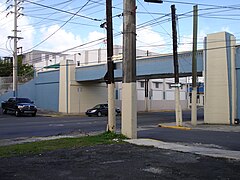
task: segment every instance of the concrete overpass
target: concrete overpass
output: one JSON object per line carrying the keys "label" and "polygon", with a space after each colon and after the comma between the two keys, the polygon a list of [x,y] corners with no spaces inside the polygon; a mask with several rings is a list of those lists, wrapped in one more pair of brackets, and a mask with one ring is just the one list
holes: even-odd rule
{"label": "concrete overpass", "polygon": [[[145,57],[137,58],[136,63],[136,69],[137,79],[146,79],[167,78],[174,77],[173,62],[173,57],[171,54],[152,57]],[[78,67],[76,67],[76,71],[75,80],[78,82],[103,82],[105,74],[107,71],[107,63],[103,64],[89,65]],[[183,52],[185,53],[180,53],[178,57],[179,61],[179,76],[182,77],[191,76],[192,70],[192,52]],[[199,50],[197,54],[197,71],[199,76],[201,76],[203,71],[203,50]],[[116,66],[115,75],[115,81],[121,81],[122,77],[122,61],[117,60],[119,61],[115,61]]]}

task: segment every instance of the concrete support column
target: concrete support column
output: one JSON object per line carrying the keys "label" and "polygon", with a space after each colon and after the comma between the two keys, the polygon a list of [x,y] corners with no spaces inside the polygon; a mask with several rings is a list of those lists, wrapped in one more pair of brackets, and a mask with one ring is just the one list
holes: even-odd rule
{"label": "concrete support column", "polygon": [[175,90],[175,98],[176,98],[175,102],[175,106],[176,122],[176,126],[182,126],[182,112],[180,102],[180,92],[179,87],[176,87]]}
{"label": "concrete support column", "polygon": [[137,109],[136,111],[137,104],[136,87],[136,83],[132,83],[134,82],[130,83],[123,83],[122,86],[122,127],[122,134],[126,135],[128,137],[133,139],[137,138]]}
{"label": "concrete support column", "polygon": [[114,83],[110,83],[112,84],[108,84],[108,131],[115,132],[116,132],[116,120],[115,103],[115,87]]}
{"label": "concrete support column", "polygon": [[234,120],[236,117],[236,80],[235,57],[235,45],[236,41],[234,36],[226,32],[222,32],[218,33],[207,35],[206,44],[206,52],[205,81],[206,83],[205,88],[206,90],[205,95],[204,120],[205,123],[214,124],[233,124]]}
{"label": "concrete support column", "polygon": [[145,79],[145,111],[148,112],[149,110],[149,80],[147,79]]}
{"label": "concrete support column", "polygon": [[73,60],[66,60],[64,57],[64,59],[60,61],[60,66],[59,85],[59,112],[68,113],[78,113],[81,111],[80,108],[80,97],[81,93],[79,87],[80,89],[80,85],[79,83],[75,81],[75,64]]}
{"label": "concrete support column", "polygon": [[191,124],[194,126],[198,125],[197,124],[197,101],[196,103],[197,97],[197,87],[193,87],[192,90],[192,98],[191,96],[192,100],[191,107],[192,110],[191,113],[192,111],[191,116]]}

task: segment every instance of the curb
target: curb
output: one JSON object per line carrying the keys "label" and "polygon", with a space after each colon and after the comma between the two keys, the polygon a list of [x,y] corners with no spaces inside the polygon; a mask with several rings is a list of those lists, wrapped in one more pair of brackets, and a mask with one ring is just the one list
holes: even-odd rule
{"label": "curb", "polygon": [[123,140],[126,142],[137,145],[144,146],[148,146],[155,147],[161,149],[171,150],[185,153],[189,153],[206,156],[217,158],[222,158],[235,160],[240,161],[240,151],[229,150],[212,148],[203,147],[199,147],[191,145],[184,145],[176,143],[172,143],[161,141],[156,140],[152,139],[130,139],[126,140]]}
{"label": "curb", "polygon": [[191,128],[182,126],[170,126],[166,125],[158,124],[158,127],[167,128],[177,129],[182,130],[191,130]]}

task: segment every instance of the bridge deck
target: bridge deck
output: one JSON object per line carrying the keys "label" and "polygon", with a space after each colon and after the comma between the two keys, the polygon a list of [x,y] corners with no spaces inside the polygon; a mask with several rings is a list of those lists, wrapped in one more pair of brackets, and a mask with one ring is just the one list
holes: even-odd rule
{"label": "bridge deck", "polygon": [[[163,55],[165,56],[150,57],[138,58],[136,62],[136,71],[137,79],[142,79],[147,78],[151,79],[160,78],[166,78],[174,76],[173,61],[173,55]],[[107,64],[97,64],[97,65],[77,67],[76,70],[76,81],[80,82],[93,81],[103,81],[104,76],[107,71]],[[192,52],[185,52],[178,55],[179,65],[179,76],[191,76],[192,70]],[[199,50],[197,54],[197,71],[200,76],[203,70],[203,50]],[[122,77],[122,61],[116,61],[116,68],[117,68],[114,72],[116,81],[121,81]]]}

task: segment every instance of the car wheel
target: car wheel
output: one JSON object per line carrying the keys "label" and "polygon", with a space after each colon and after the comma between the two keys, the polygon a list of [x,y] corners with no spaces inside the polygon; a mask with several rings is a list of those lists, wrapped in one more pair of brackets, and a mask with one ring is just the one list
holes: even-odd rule
{"label": "car wheel", "polygon": [[17,109],[15,112],[15,116],[18,117],[20,116],[20,113]]}
{"label": "car wheel", "polygon": [[102,116],[102,113],[99,111],[97,114],[98,117]]}
{"label": "car wheel", "polygon": [[3,114],[7,114],[7,110],[6,109],[2,109]]}
{"label": "car wheel", "polygon": [[36,116],[36,112],[32,114],[32,117],[35,117]]}

